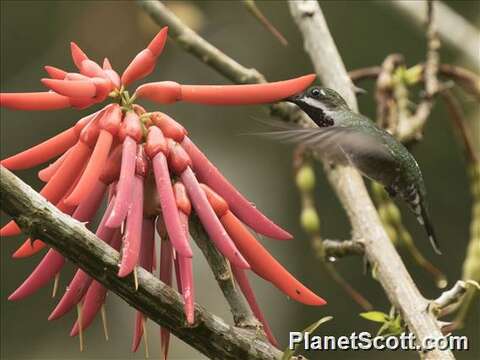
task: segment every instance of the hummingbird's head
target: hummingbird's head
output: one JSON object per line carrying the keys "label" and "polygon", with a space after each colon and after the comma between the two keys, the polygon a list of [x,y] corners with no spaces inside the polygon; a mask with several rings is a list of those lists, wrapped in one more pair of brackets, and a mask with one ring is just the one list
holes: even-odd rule
{"label": "hummingbird's head", "polygon": [[284,100],[294,103],[307,113],[322,111],[325,112],[330,112],[342,109],[348,109],[348,106],[344,99],[338,93],[332,89],[318,86],[312,86],[303,92],[285,99]]}

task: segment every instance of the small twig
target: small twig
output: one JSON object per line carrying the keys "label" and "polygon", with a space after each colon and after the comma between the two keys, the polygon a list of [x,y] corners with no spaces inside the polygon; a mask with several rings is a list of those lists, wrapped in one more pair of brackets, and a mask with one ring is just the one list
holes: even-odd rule
{"label": "small twig", "polygon": [[479,163],[480,160],[478,155],[470,138],[466,123],[464,118],[463,111],[460,105],[456,99],[450,91],[446,90],[440,93],[446,105],[450,115],[450,119],[453,125],[459,133],[465,151],[466,157],[468,162],[473,163]]}
{"label": "small twig", "polygon": [[[440,64],[438,74],[447,80],[452,80],[465,91],[480,100],[480,76],[471,71],[461,67],[449,64]],[[380,74],[382,70],[382,66],[372,66],[351,70],[348,74],[353,82],[358,82],[369,79],[376,79]],[[424,64],[418,64],[414,66],[421,66],[423,73],[424,69]]]}
{"label": "small twig", "polygon": [[450,305],[458,303],[467,290],[467,285],[464,281],[458,280],[455,284],[450,290],[445,291],[436,299],[431,303],[431,310],[435,309],[435,311],[439,311],[445,308]]}
{"label": "small twig", "polygon": [[404,57],[400,54],[391,54],[385,58],[382,64],[380,73],[377,78],[376,84],[375,97],[377,105],[377,124],[388,131],[392,134],[395,134],[398,125],[400,116],[394,93],[394,85],[393,76],[394,72],[399,66],[404,64]]}
{"label": "small twig", "polygon": [[257,6],[254,0],[243,0],[243,4],[252,15],[272,34],[283,46],[287,46],[288,42],[282,34],[268,19],[260,10]]}
{"label": "small twig", "polygon": [[357,240],[336,240],[324,239],[323,244],[325,255],[327,258],[334,258],[336,259],[352,255],[364,255],[364,248],[363,243]]}
{"label": "small twig", "polygon": [[427,51],[423,74],[425,89],[425,93],[422,100],[418,105],[414,114],[410,117],[408,121],[400,122],[397,131],[397,137],[402,141],[406,142],[412,140],[420,139],[422,130],[430,114],[434,104],[433,100],[439,88],[437,76],[439,65],[439,55],[438,51],[440,47],[440,42],[436,30],[436,22],[434,14],[435,9],[433,0],[427,0],[427,20],[426,25],[427,47]]}

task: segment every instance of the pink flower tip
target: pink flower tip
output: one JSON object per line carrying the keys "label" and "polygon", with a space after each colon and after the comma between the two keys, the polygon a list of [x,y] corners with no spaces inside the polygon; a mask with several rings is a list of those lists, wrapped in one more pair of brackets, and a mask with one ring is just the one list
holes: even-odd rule
{"label": "pink flower tip", "polygon": [[166,42],[167,38],[168,30],[168,26],[164,26],[158,33],[150,43],[147,48],[151,51],[154,56],[154,57],[158,57],[162,52]]}
{"label": "pink flower tip", "polygon": [[76,66],[76,67],[80,69],[83,61],[89,59],[87,55],[85,53],[75,42],[71,42],[70,45],[71,53],[73,61]]}

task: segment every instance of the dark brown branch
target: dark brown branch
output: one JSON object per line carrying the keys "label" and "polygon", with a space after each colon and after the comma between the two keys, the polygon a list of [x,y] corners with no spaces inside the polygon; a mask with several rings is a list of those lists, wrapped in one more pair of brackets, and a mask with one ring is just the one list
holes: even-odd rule
{"label": "dark brown branch", "polygon": [[183,311],[183,302],[179,294],[170,287],[161,282],[150,273],[141,268],[138,269],[138,291],[135,287],[133,276],[122,278],[117,277],[119,254],[89,231],[84,225],[61,212],[30,187],[4,168],[0,166],[0,201],[2,210],[11,215],[25,232],[30,234],[35,238],[40,238],[56,249],[69,260],[122,298],[133,307],[142,312],[156,323],[169,329],[173,334],[212,359],[230,360],[247,359],[278,360],[281,355],[280,351],[257,337],[254,332],[228,325],[220,318],[208,312],[197,304],[195,308],[195,322],[190,328],[186,323]]}

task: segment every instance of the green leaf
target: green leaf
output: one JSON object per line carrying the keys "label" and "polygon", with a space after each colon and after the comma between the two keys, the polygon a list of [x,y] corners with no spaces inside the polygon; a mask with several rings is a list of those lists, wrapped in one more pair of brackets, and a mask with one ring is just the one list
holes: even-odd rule
{"label": "green leaf", "polygon": [[360,316],[368,320],[375,322],[379,322],[384,323],[388,321],[389,321],[389,316],[386,314],[382,312],[378,311],[372,311],[368,312],[360,313]]}
{"label": "green leaf", "polygon": [[[302,340],[305,333],[312,333],[321,325],[329,321],[334,318],[332,316],[328,316],[322,318],[314,323],[310,325],[302,331]],[[296,344],[293,349],[291,349],[287,347],[284,352],[281,360],[290,360],[293,356],[297,350],[298,346],[298,344]]]}

